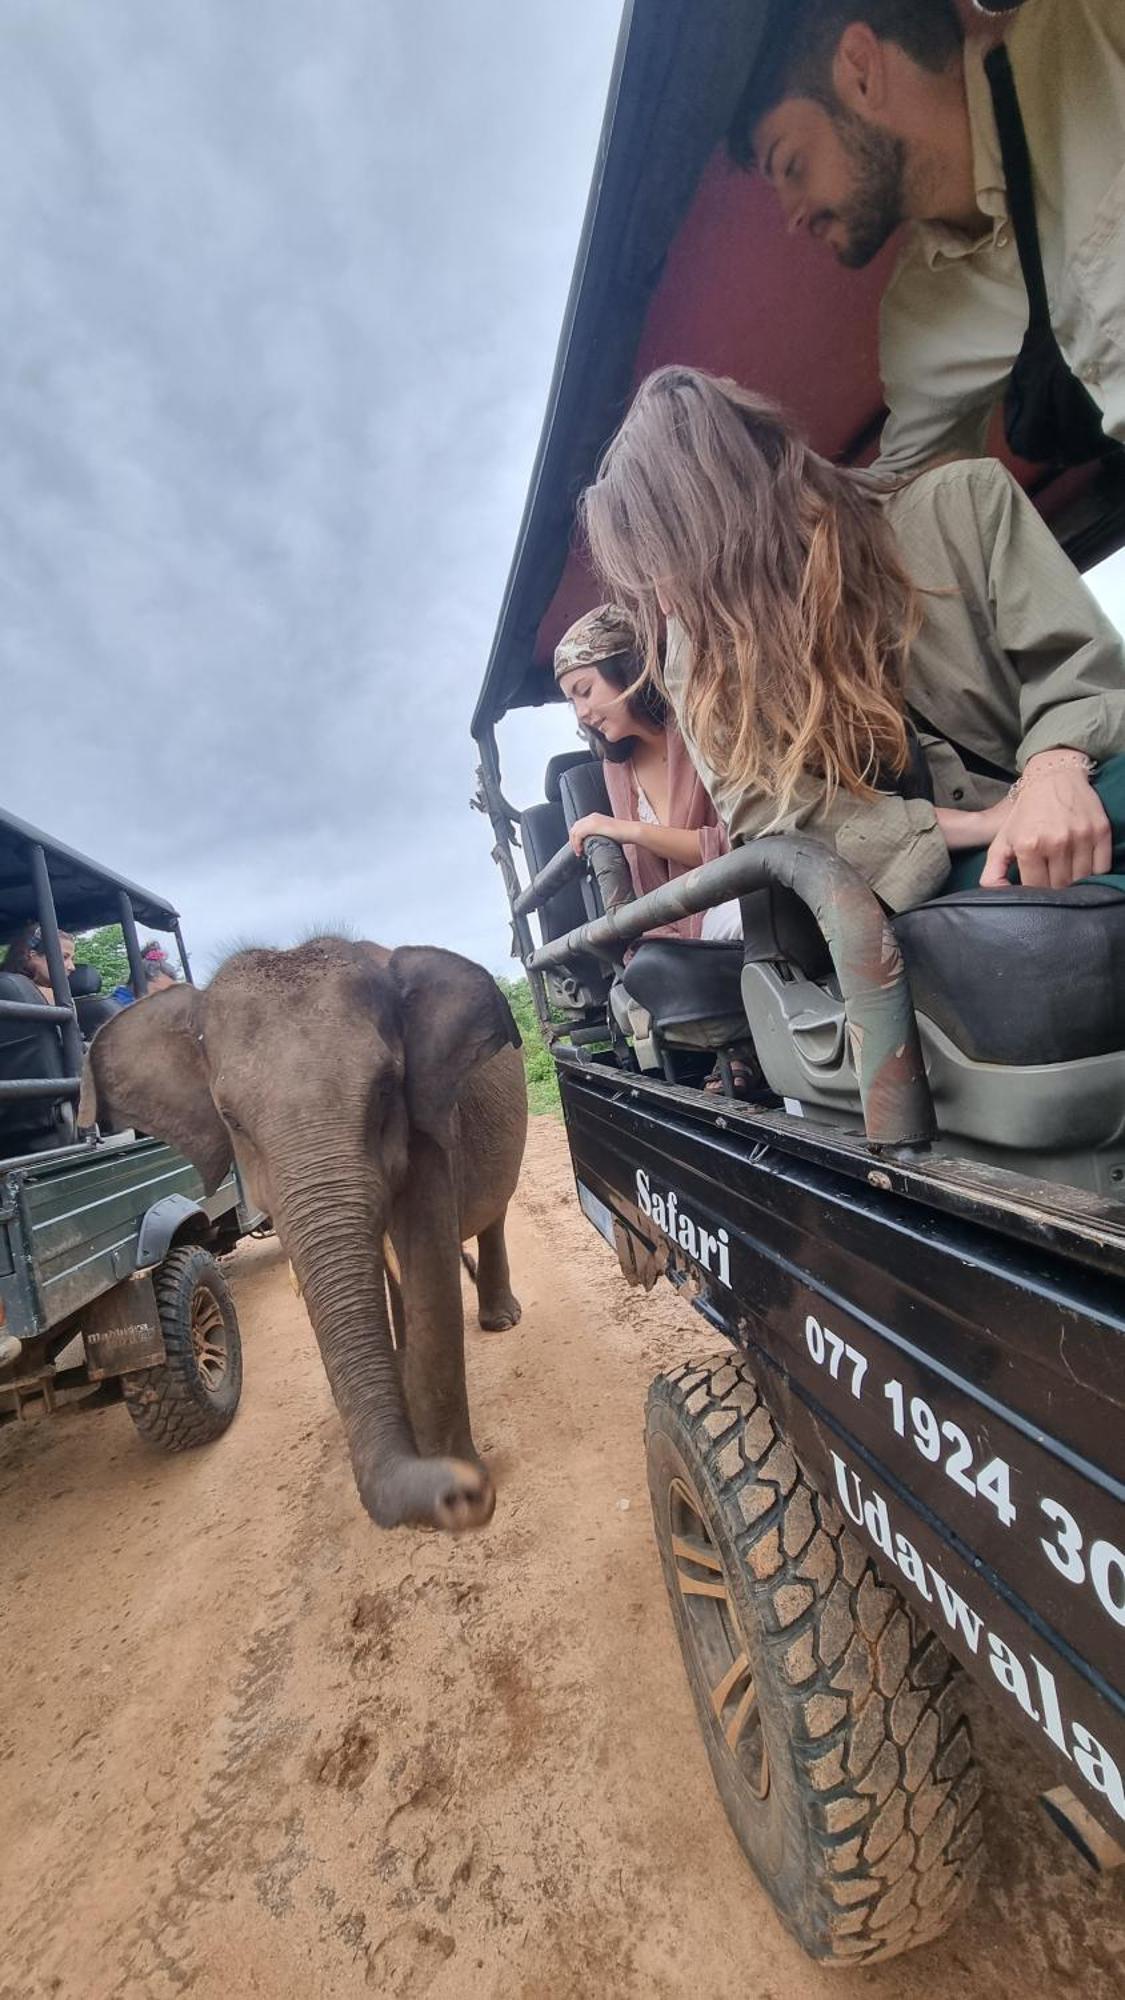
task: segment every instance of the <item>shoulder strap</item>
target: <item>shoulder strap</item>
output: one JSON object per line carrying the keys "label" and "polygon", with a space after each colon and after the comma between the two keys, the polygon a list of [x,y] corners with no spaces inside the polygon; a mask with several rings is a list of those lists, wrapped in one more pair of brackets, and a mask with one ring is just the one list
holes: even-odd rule
{"label": "shoulder strap", "polygon": [[1035,210],[1031,160],[1008,50],[1002,41],[989,51],[983,62],[992,97],[1006,182],[1008,203],[1030,310],[1029,327],[1036,330],[1052,327]]}
{"label": "shoulder strap", "polygon": [[966,769],[973,775],[1009,785],[1013,782],[1017,774],[1015,769],[1005,769],[954,739],[946,729],[937,728],[919,709],[913,700],[908,700],[908,715],[916,730],[945,743],[955,752]]}

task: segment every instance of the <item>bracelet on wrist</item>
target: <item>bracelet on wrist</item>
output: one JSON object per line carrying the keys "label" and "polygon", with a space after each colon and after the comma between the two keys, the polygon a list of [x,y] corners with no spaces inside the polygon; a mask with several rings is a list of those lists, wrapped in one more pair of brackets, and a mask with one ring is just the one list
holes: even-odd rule
{"label": "bracelet on wrist", "polygon": [[1036,764],[1034,770],[1026,771],[1010,789],[1006,798],[1013,804],[1022,794],[1025,787],[1036,778],[1052,771],[1065,769],[1076,770],[1089,779],[1095,774],[1098,768],[1097,763],[1089,757],[1075,752],[1066,752],[1053,757],[1044,755]]}

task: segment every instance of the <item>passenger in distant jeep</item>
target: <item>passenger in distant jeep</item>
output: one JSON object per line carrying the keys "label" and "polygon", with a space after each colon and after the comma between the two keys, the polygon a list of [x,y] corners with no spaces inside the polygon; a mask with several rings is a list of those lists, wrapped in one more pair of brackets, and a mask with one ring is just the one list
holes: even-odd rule
{"label": "passenger in distant jeep", "polygon": [[[8,944],[1,967],[4,972],[23,976],[32,980],[46,1004],[54,1004],[54,997],[43,935],[38,922],[25,925]],[[75,941],[71,934],[60,930],[59,939],[64,969],[68,976],[75,969]]]}
{"label": "passenger in distant jeep", "polygon": [[[834,847],[895,911],[914,906],[952,884],[1000,888],[1010,880],[1054,889],[1108,874],[1125,892],[1125,660],[1120,639],[1016,482],[992,459],[948,464],[906,483],[840,468],[814,453],[773,405],[735,385],[686,368],[666,367],[644,382],[581,505],[595,566],[635,621],[648,676],[667,696],[732,840],[800,829]],[[923,742],[937,803],[897,791],[909,757],[908,721]]]}

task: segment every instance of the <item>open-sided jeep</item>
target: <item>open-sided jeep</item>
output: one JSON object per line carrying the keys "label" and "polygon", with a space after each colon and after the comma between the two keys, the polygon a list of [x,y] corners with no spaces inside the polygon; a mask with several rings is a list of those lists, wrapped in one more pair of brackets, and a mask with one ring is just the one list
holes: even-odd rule
{"label": "open-sided jeep", "polygon": [[[767,190],[725,163],[721,138],[768,24],[765,0],[638,0],[626,13],[597,170],[531,494],[473,728],[480,753],[479,805],[491,822],[521,958],[554,1048],[580,1203],[634,1285],[673,1281],[714,1329],[722,1351],[659,1377],[648,1398],[647,1445],[653,1513],[677,1632],[719,1791],[747,1855],[804,1948],[818,1959],[867,1962],[935,1937],[961,1907],[980,1865],[987,1810],[961,1696],[969,1673],[1055,1766],[1051,1811],[1092,1860],[1111,1865],[1125,1829],[1125,1533],[1120,1476],[1125,1353],[1125,899],[1106,887],[948,895],[892,921],[860,877],[811,838],[763,837],[635,902],[620,849],[590,840],[584,864],[567,847],[568,825],[607,804],[600,766],[559,738],[541,799],[515,807],[504,797],[497,732],[509,710],[553,700],[553,645],[598,593],[572,540],[573,508],[639,377],[668,360],[725,372],[787,404],[825,453],[862,463],[881,425],[875,314],[885,269],[846,275],[787,239]],[[1082,567],[1125,541],[1121,460],[1060,482],[1039,479],[1041,506]],[[744,945],[640,940],[656,926],[740,897]],[[730,1093],[730,1058],[752,1049],[768,1087],[750,1104]],[[726,1094],[699,1087],[717,1063]]]}
{"label": "open-sided jeep", "polygon": [[134,1132],[82,1132],[77,1123],[84,1039],[113,1008],[91,966],[65,971],[59,933],[118,923],[123,931],[136,1004],[144,1004],[148,976],[136,924],[173,933],[186,975],[190,969],[175,907],[14,818],[0,812],[0,938],[34,921],[51,973],[54,1005],[47,1005],[27,977],[0,972],[0,1425],[80,1402],[85,1409],[120,1399],[144,1438],[173,1451],[219,1437],[237,1413],[242,1381],[241,1345],[234,1302],[217,1260],[265,1219],[248,1211],[234,1172],[208,1197],[195,1170],[167,1145]]}

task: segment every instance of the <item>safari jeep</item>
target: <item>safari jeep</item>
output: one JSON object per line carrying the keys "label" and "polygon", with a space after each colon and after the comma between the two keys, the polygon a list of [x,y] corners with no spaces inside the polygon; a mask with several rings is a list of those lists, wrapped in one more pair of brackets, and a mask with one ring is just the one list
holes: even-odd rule
{"label": "safari jeep", "polygon": [[[520,956],[554,1050],[580,1204],[632,1285],[675,1284],[714,1331],[718,1353],[659,1376],[648,1395],[647,1450],[653,1514],[675,1625],[719,1794],[748,1858],[804,1949],[819,1960],[870,1962],[936,1937],[962,1908],[979,1870],[988,1812],[962,1699],[968,1674],[1055,1768],[1049,1810],[1093,1862],[1110,1866],[1125,1832],[1125,1524],[1120,1481],[1125,1344],[1125,903],[1108,893],[1056,892],[1016,921],[1008,892],[963,894],[892,922],[860,877],[814,840],[764,837],[635,902],[621,851],[602,839],[580,864],[567,846],[568,825],[608,806],[601,772],[563,719],[541,797],[510,805],[503,790],[498,733],[510,711],[554,700],[551,654],[564,629],[600,595],[572,542],[573,508],[641,375],[671,360],[730,374],[790,407],[824,453],[862,462],[881,428],[875,316],[885,267],[849,275],[788,240],[767,190],[726,163],[721,139],[767,25],[762,0],[638,0],[626,11],[595,178],[530,497],[472,729],[480,754],[478,805],[490,820]],[[1125,541],[1125,488],[1113,465],[1040,485],[1039,502],[1080,567]],[[743,945],[640,941],[658,924],[741,897]],[[768,1086],[754,1104],[730,1095],[730,1056],[751,1047]],[[718,1062],[728,1095],[700,1088]]]}
{"label": "safari jeep", "polygon": [[81,1132],[76,1125],[84,1042],[112,1009],[91,966],[65,972],[58,932],[119,923],[125,937],[134,995],[143,996],[148,983],[136,923],[173,933],[186,974],[190,970],[177,916],[171,904],[0,812],[0,938],[34,920],[51,972],[54,1006],[44,1005],[28,979],[0,973],[0,1425],[79,1403],[85,1408],[122,1400],[142,1437],[170,1451],[216,1439],[234,1419],[242,1387],[241,1345],[234,1301],[216,1260],[265,1219],[247,1211],[234,1173],[209,1197],[193,1168],[169,1147],[133,1132]]}

